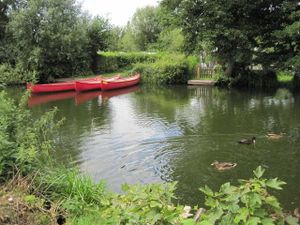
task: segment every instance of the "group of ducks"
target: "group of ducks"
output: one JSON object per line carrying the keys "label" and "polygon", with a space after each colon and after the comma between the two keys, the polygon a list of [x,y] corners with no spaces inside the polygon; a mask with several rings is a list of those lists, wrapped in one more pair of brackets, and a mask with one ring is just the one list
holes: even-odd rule
{"label": "group of ducks", "polygon": [[[222,171],[231,169],[237,166],[237,163],[225,162],[214,161],[211,165],[212,166],[214,166],[216,170]],[[266,136],[268,139],[275,140],[281,139],[285,134],[286,133],[275,134],[277,133],[268,133]],[[249,139],[242,139],[237,142],[240,144],[248,144],[246,145],[255,144],[256,142],[256,137],[253,137]]]}

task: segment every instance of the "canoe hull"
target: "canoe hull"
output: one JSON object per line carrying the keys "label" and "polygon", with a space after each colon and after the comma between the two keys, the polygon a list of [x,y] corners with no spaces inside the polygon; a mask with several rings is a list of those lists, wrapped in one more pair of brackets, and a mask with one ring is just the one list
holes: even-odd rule
{"label": "canoe hull", "polygon": [[[71,80],[73,81],[55,83],[43,84],[37,84],[27,83],[27,90],[31,90],[32,93],[39,93],[58,92],[75,90],[75,81],[77,80]],[[88,78],[80,79],[81,82],[81,80],[88,81],[92,81],[102,79],[98,77],[91,77],[93,78]]]}
{"label": "canoe hull", "polygon": [[75,90],[79,92],[94,90],[100,90],[101,86],[101,82],[103,81],[107,82],[116,80],[120,79],[120,75],[118,74],[112,77],[104,78],[98,80],[88,81],[76,81],[75,84]]}
{"label": "canoe hull", "polygon": [[102,81],[100,87],[102,91],[117,89],[133,86],[139,83],[140,81],[140,74],[137,74],[131,77],[125,78],[124,78],[113,81]]}
{"label": "canoe hull", "polygon": [[55,92],[66,91],[73,90],[75,89],[74,84],[74,82],[62,82],[62,83],[44,84],[34,84],[36,85],[30,84],[32,83],[27,84],[27,90],[31,90],[32,93],[38,93]]}

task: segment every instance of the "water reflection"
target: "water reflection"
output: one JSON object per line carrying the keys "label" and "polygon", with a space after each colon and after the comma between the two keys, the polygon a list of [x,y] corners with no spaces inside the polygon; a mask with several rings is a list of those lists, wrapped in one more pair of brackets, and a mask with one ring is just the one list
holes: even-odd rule
{"label": "water reflection", "polygon": [[[59,133],[57,139],[58,148],[56,158],[66,163],[70,162],[78,164],[82,170],[88,172],[95,180],[106,179],[111,189],[120,190],[120,184],[125,182],[132,183],[141,182],[143,183],[178,180],[178,195],[184,203],[197,204],[203,200],[198,188],[206,184],[215,188],[227,181],[235,183],[238,178],[249,178],[252,174],[252,170],[261,165],[267,167],[267,177],[278,177],[288,183],[281,195],[285,207],[290,208],[300,204],[299,178],[300,164],[300,116],[300,96],[283,89],[268,93],[231,90],[226,90],[210,87],[152,87],[145,86],[126,89],[121,89],[116,92],[88,92],[55,101],[50,101],[41,105],[36,104],[31,110],[37,116],[55,106],[59,108],[59,117],[65,117],[66,121]],[[238,166],[232,170],[221,173],[213,169],[209,164],[215,160],[237,162]],[[237,144],[238,139],[257,136],[257,146],[242,146]],[[269,140],[264,136],[270,132],[286,132],[286,137],[276,141]]]}
{"label": "water reflection", "polygon": [[126,94],[140,90],[139,86],[132,86],[132,87],[102,92],[103,91],[98,91],[78,92],[72,91],[53,93],[49,93],[33,94],[29,97],[28,102],[28,106],[31,107],[36,106],[41,104],[45,104],[51,102],[55,102],[67,99],[73,98],[75,102],[76,105],[79,105],[83,103],[91,100],[100,96],[102,99],[106,100],[112,97],[124,94]]}

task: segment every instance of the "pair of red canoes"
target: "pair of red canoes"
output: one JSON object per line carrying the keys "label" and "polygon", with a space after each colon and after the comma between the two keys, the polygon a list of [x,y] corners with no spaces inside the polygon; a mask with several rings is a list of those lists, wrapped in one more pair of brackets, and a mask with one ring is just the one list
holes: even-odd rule
{"label": "pair of red canoes", "polygon": [[129,77],[124,78],[120,78],[120,75],[115,75],[117,76],[107,79],[96,80],[88,81],[76,81],[75,84],[75,90],[78,91],[83,91],[100,89],[105,91],[106,90],[110,90],[114,89],[123,88],[135,85],[135,84],[139,83],[140,79],[140,74],[136,74],[136,75]]}
{"label": "pair of red canoes", "polygon": [[56,83],[46,84],[37,84],[35,85],[31,84],[27,84],[27,89],[30,89],[32,93],[54,92],[63,91],[67,91],[71,90],[82,91],[94,90],[98,89],[105,90],[109,90],[127,87],[132,86],[140,82],[140,74],[136,74],[136,75],[130,77],[124,78],[120,78],[120,75],[116,75],[112,77],[107,78],[97,77],[71,81],[67,82]]}

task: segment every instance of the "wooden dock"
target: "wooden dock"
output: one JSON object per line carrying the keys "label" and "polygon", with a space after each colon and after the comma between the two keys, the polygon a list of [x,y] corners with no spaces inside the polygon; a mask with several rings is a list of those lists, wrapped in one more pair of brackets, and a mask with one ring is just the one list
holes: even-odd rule
{"label": "wooden dock", "polygon": [[216,81],[212,80],[188,80],[188,85],[192,85],[203,86],[214,86],[216,83]]}

